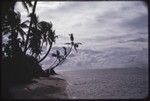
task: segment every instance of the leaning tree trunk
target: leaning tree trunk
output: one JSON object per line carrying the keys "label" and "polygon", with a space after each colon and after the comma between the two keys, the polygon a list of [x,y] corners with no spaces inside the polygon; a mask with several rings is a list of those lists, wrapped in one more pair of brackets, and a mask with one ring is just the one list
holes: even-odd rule
{"label": "leaning tree trunk", "polygon": [[[67,56],[71,53],[72,47],[72,45],[69,51],[66,55],[64,59],[64,60],[63,60],[55,65],[56,66],[52,66],[52,68],[49,69],[49,68],[45,70],[47,75],[56,75],[57,74],[54,70],[57,66],[61,65],[65,60]],[[51,67],[51,66],[50,66],[50,67]]]}
{"label": "leaning tree trunk", "polygon": [[49,53],[52,47],[52,43],[51,42],[48,50],[46,54],[45,53],[45,57],[44,55],[42,59],[38,61],[38,63],[42,62],[47,56]]}

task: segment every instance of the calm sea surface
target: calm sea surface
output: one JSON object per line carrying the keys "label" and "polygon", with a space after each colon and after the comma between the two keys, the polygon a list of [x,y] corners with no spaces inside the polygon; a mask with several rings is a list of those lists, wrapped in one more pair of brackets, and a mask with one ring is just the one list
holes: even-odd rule
{"label": "calm sea surface", "polygon": [[144,68],[145,69],[139,68],[121,68],[119,69],[91,69],[87,70],[69,71],[59,71],[59,73],[61,77],[67,81],[67,84],[66,91],[70,99],[115,99],[142,98],[147,97],[148,93],[148,69]]}

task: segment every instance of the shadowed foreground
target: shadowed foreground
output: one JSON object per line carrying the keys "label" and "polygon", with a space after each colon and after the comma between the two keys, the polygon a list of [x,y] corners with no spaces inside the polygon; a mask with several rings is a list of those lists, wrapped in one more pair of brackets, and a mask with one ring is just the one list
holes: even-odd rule
{"label": "shadowed foreground", "polygon": [[67,71],[57,71],[59,75],[57,75],[49,77],[42,77],[39,79],[35,79],[33,83],[26,85],[18,86],[11,89],[11,91],[14,97],[18,99],[133,99],[146,98],[148,95],[148,68],[118,68],[114,69],[91,69],[87,70]]}
{"label": "shadowed foreground", "polygon": [[15,99],[62,99],[67,98],[67,95],[65,91],[66,87],[66,81],[60,78],[54,77],[56,76],[53,76],[49,77],[40,77],[39,79],[35,79],[34,78],[33,83],[27,85],[23,85],[17,86],[12,88],[11,91],[12,94]]}

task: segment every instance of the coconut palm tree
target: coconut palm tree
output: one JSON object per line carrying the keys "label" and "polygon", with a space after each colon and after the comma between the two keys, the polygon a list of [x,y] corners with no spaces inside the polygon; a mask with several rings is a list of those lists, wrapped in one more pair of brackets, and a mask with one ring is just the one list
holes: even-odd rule
{"label": "coconut palm tree", "polygon": [[[21,44],[21,47],[23,45],[25,40],[24,39],[24,38],[26,34],[22,28],[27,27],[26,24],[26,23],[30,21],[26,21],[22,23],[21,24],[20,16],[21,16],[19,12],[15,12],[14,9],[15,5],[17,1],[16,0],[12,1],[5,1],[1,2],[2,4],[1,9],[2,7],[1,12],[1,18],[2,34],[3,36],[9,34],[9,33],[12,35],[9,35],[9,39],[8,43],[10,44],[4,45],[2,46],[6,46],[8,47],[4,50],[8,50],[4,52],[7,52],[7,56],[8,54],[11,55],[10,53],[12,53],[12,55],[17,52],[16,49],[19,49],[19,45]],[[26,0],[22,1],[23,6],[27,9],[28,12],[28,6],[30,6],[31,8],[32,5],[30,0]],[[18,38],[18,36],[21,36],[21,38]],[[16,45],[19,44],[18,46]]]}
{"label": "coconut palm tree", "polygon": [[39,21],[38,26],[41,32],[42,38],[44,40],[40,40],[42,41],[41,44],[41,48],[42,48],[44,43],[46,43],[46,46],[49,45],[49,48],[47,52],[39,61],[40,63],[42,61],[46,58],[50,51],[52,47],[52,45],[55,41],[55,37],[56,38],[59,36],[55,35],[55,29],[53,32],[52,28],[52,24],[50,21],[50,23],[43,21],[41,22],[40,23]]}
{"label": "coconut palm tree", "polygon": [[[37,16],[35,12],[37,3],[37,0],[35,1],[33,5],[28,1],[30,0],[25,0],[27,1],[23,2],[24,7],[26,8],[29,14],[28,16],[30,19],[23,22],[21,22],[21,18],[20,20],[21,15],[19,12],[15,12],[14,10],[14,6],[16,2],[13,2],[13,4],[11,4],[11,7],[8,7],[7,13],[4,13],[2,23],[2,35],[8,35],[8,39],[9,39],[7,43],[3,43],[3,52],[4,52],[3,56],[14,57],[14,59],[18,57],[15,56],[21,56],[22,54],[26,56],[28,55],[37,59],[38,63],[42,62],[48,55],[50,52],[52,48],[53,44],[58,36],[55,34],[55,30],[52,30],[52,26],[53,26],[51,22],[41,21],[39,21]],[[74,40],[73,34],[70,34],[70,38],[71,42],[65,44],[67,44],[71,47],[67,50],[67,48],[65,47],[63,47],[63,55],[60,50],[56,50],[56,53],[53,53],[52,56],[56,58],[56,61],[50,66],[51,70],[49,71],[53,71],[55,67],[56,67],[62,64],[70,53],[71,53],[73,47],[77,52],[77,49],[80,43],[75,43]],[[49,48],[42,58],[41,55],[43,50],[42,50],[45,45]],[[28,9],[29,4],[31,7],[32,5],[32,12],[30,13]],[[27,32],[24,30],[25,28],[29,30]],[[10,36],[9,34],[10,32]]]}
{"label": "coconut palm tree", "polygon": [[30,13],[29,17],[31,18],[30,21],[30,23],[27,35],[25,44],[24,53],[26,54],[27,49],[29,40],[30,33],[32,25],[32,24],[36,25],[37,21],[37,17],[35,13],[37,2],[37,0],[34,2],[34,3],[32,11],[32,13]]}
{"label": "coconut palm tree", "polygon": [[71,53],[72,49],[73,46],[77,53],[77,48],[78,48],[80,44],[83,44],[78,42],[76,43],[74,42],[74,38],[73,34],[69,34],[70,38],[71,43],[70,41],[70,43],[65,43],[70,46],[69,47],[68,52],[66,47],[62,47],[62,48],[64,52],[61,54],[59,53],[61,53],[60,50],[56,50],[56,53],[54,53],[51,55],[57,59],[50,65],[50,66],[47,70],[46,69],[47,73],[52,74],[52,75],[57,73],[53,70],[56,68],[56,67],[62,64],[63,64],[63,63],[69,55]]}
{"label": "coconut palm tree", "polygon": [[[29,45],[27,49],[31,49],[32,53],[32,54],[36,54],[35,57],[38,57],[39,55],[39,63],[45,59],[49,53],[51,49],[54,42],[55,42],[55,38],[59,37],[56,35],[55,34],[55,30],[52,30],[52,25],[51,21],[50,23],[48,22],[42,21],[38,23],[37,22],[36,27],[32,27],[31,30],[30,34],[31,34],[29,37]],[[42,50],[44,42],[46,45],[47,46],[49,46],[49,48],[45,55],[41,58],[40,59],[40,54]]]}
{"label": "coconut palm tree", "polygon": [[[8,14],[7,17],[4,19],[3,20],[1,24],[2,26],[2,35],[4,36],[10,34],[8,38],[9,38],[9,41],[8,42],[10,46],[9,47],[13,48],[12,50],[13,52],[17,52],[16,50],[18,46],[19,49],[20,45],[21,45],[23,44],[25,40],[24,37],[26,34],[22,28],[25,27],[26,24],[25,23],[29,22],[27,21],[26,21],[22,23],[21,24],[20,17],[21,16],[19,12],[17,12],[17,13],[11,10],[10,11],[6,13]],[[20,38],[17,37],[20,36]]]}

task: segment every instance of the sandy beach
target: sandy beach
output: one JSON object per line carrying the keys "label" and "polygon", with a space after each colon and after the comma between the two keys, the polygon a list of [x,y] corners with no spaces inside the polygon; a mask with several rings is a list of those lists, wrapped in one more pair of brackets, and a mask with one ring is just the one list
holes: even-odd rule
{"label": "sandy beach", "polygon": [[33,79],[33,82],[31,84],[23,85],[18,86],[11,88],[11,92],[12,94],[15,99],[66,99],[68,98],[65,89],[67,85],[67,82],[63,79],[57,77],[57,75],[55,76],[45,77],[41,77],[38,79]]}
{"label": "sandy beach", "polygon": [[48,1],[28,0],[11,0],[4,2],[1,2],[1,27],[2,31],[1,35],[2,39],[2,44],[1,81],[1,92],[2,99],[24,100],[28,99],[33,100],[43,99],[50,100],[82,100],[117,99],[134,100],[138,99],[150,101],[149,97],[150,93],[149,84],[149,34],[148,12],[149,4],[148,0],[134,0],[131,2],[127,0],[123,1],[118,0],[114,1],[106,0],[100,2],[96,0],[90,1],[59,1],[52,0]]}
{"label": "sandy beach", "polygon": [[146,68],[119,68],[117,69],[95,69],[72,71],[57,71],[59,75],[57,75],[49,77],[42,77],[38,79],[34,79],[34,82],[30,84],[26,85],[22,85],[15,87],[11,89],[11,92],[16,99],[133,99],[146,98],[148,95],[148,69]]}

